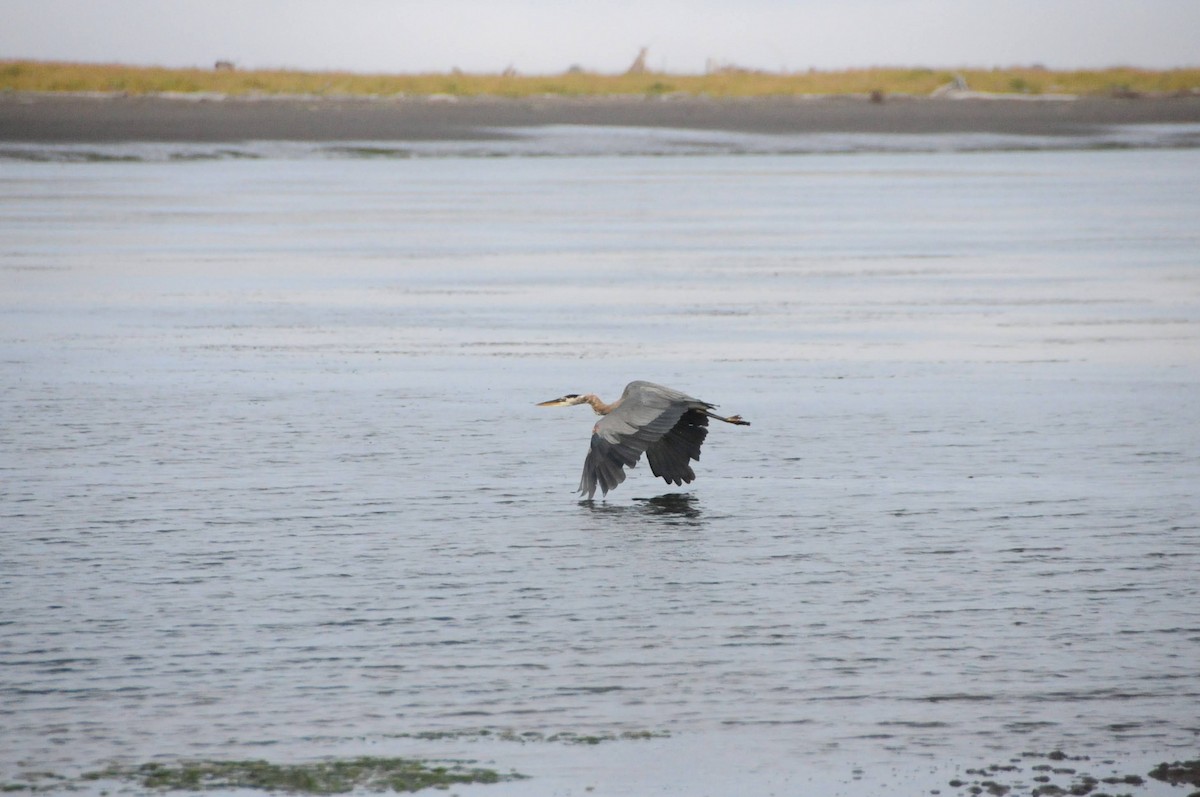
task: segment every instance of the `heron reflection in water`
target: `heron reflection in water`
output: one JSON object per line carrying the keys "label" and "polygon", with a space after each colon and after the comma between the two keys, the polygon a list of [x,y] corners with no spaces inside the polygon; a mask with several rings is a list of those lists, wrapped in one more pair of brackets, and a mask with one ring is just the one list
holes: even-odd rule
{"label": "heron reflection in water", "polygon": [[670,484],[680,485],[692,482],[696,477],[689,460],[699,460],[701,446],[706,437],[709,417],[734,425],[751,425],[737,415],[724,417],[711,412],[716,406],[670,388],[645,381],[635,381],[628,384],[619,400],[607,405],[594,394],[569,394],[537,405],[552,407],[589,404],[601,418],[594,426],[590,450],[585,460],[579,492],[591,500],[598,486],[604,496],[626,479],[624,468],[635,466],[644,452],[654,474]]}

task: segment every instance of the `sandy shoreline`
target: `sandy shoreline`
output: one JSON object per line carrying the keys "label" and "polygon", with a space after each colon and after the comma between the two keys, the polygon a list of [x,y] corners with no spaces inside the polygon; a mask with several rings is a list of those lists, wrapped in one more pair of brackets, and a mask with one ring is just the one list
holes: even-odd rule
{"label": "sandy shoreline", "polygon": [[859,97],[788,98],[725,100],[692,97],[486,98],[225,98],[218,96],[110,96],[0,93],[0,141],[42,143],[302,141],[408,141],[475,140],[504,137],[504,129],[548,125],[596,125],[733,131],[755,133],[987,133],[1033,135],[1083,135],[1112,125],[1200,123],[1200,97],[1082,98],[1032,99],[1010,98],[890,98],[878,104]]}

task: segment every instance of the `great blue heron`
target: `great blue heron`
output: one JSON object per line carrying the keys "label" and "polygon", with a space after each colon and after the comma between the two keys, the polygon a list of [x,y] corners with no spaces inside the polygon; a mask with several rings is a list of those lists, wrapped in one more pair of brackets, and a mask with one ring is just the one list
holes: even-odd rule
{"label": "great blue heron", "polygon": [[598,485],[604,496],[626,479],[624,468],[635,466],[644,452],[647,456],[652,472],[670,484],[680,485],[692,482],[696,476],[688,460],[699,460],[701,446],[706,437],[709,417],[735,425],[751,425],[738,415],[723,417],[712,412],[715,406],[670,388],[645,381],[635,381],[628,384],[617,402],[608,405],[593,394],[570,394],[537,405],[551,407],[589,404],[601,418],[594,426],[590,449],[585,461],[579,491],[592,500]]}

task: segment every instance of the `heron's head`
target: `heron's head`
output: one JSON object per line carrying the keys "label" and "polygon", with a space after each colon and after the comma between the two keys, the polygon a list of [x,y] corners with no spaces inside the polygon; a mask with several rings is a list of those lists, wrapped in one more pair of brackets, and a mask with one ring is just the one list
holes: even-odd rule
{"label": "heron's head", "polygon": [[557,407],[570,406],[587,403],[587,397],[576,394],[568,394],[558,398],[538,403],[537,406],[550,407]]}

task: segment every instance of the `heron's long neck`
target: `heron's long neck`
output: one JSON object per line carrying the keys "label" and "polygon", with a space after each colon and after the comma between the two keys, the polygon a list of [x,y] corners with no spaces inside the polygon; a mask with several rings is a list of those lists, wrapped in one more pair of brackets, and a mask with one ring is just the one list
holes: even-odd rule
{"label": "heron's long neck", "polygon": [[597,415],[607,415],[617,407],[620,403],[619,399],[611,404],[607,404],[594,394],[586,394],[583,398],[593,409]]}

